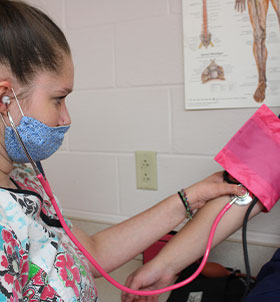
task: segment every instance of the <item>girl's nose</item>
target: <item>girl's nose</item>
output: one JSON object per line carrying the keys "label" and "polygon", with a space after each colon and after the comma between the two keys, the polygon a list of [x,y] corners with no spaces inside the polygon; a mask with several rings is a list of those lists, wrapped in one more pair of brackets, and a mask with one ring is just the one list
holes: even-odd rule
{"label": "girl's nose", "polygon": [[61,109],[61,116],[59,122],[59,126],[69,125],[71,124],[71,120],[70,115],[66,106],[65,104]]}

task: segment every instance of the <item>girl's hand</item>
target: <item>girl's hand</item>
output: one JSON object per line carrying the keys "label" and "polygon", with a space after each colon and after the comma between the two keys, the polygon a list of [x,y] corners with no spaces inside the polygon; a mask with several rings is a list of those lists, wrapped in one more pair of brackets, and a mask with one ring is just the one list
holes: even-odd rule
{"label": "girl's hand", "polygon": [[226,195],[243,195],[246,193],[246,189],[241,187],[237,185],[231,184],[224,182],[223,177],[223,172],[218,172],[213,174],[205,179],[191,186],[184,190],[185,192],[191,207],[193,210],[200,208],[208,201],[221,196]]}

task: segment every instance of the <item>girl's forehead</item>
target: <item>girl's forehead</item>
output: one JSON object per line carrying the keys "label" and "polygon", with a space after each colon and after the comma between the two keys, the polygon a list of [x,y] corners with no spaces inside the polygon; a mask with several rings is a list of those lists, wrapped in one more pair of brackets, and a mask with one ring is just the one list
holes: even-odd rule
{"label": "girl's forehead", "polygon": [[35,80],[33,84],[34,89],[38,88],[45,89],[53,91],[61,90],[67,93],[71,92],[73,88],[74,76],[74,70],[73,63],[71,57],[67,56],[64,61],[59,71],[60,72],[48,71],[42,71],[38,73]]}

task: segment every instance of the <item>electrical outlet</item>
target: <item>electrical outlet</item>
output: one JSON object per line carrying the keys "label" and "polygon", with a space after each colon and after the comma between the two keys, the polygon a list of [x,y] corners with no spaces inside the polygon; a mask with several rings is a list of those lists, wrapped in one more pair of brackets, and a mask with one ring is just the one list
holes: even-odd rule
{"label": "electrical outlet", "polygon": [[151,190],[157,190],[157,167],[156,152],[150,151],[136,151],[135,153],[136,165],[136,173],[137,187],[138,189]]}

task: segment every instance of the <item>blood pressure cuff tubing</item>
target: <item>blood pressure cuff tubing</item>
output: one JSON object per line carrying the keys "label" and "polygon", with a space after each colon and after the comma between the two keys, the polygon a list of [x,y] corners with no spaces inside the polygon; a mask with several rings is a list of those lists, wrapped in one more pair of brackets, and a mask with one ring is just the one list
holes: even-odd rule
{"label": "blood pressure cuff tubing", "polygon": [[270,211],[280,197],[280,120],[264,103],[255,113],[240,129],[231,139],[221,151],[216,155],[215,159],[230,175],[236,179],[258,198],[265,208],[265,211]]}

